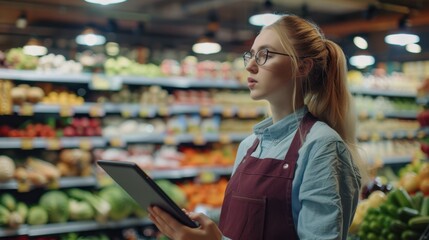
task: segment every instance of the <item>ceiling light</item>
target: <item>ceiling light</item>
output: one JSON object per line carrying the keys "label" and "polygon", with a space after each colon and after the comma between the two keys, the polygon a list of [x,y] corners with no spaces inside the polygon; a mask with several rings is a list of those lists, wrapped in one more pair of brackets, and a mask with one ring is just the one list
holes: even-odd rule
{"label": "ceiling light", "polygon": [[375,63],[375,61],[374,57],[370,55],[362,54],[363,55],[358,55],[352,56],[349,60],[350,64],[360,69],[362,69]]}
{"label": "ceiling light", "polygon": [[368,43],[363,37],[357,36],[355,37],[354,37],[353,41],[356,46],[361,49],[367,49],[368,47]]}
{"label": "ceiling light", "polygon": [[28,23],[27,18],[27,16],[25,12],[22,12],[21,14],[16,21],[15,25],[16,25],[17,28],[22,29],[26,28]]}
{"label": "ceiling light", "polygon": [[395,34],[391,34],[386,36],[385,38],[385,42],[389,44],[396,45],[404,46],[410,44],[416,43],[419,42],[420,39],[418,35],[405,33],[399,33]]}
{"label": "ceiling light", "polygon": [[41,42],[34,38],[31,38],[28,42],[23,48],[24,55],[25,54],[33,56],[41,56],[47,54],[47,48],[40,43]]}
{"label": "ceiling light", "polygon": [[414,44],[410,44],[406,45],[406,50],[411,53],[420,53],[421,51],[421,46],[417,44],[413,43]]}
{"label": "ceiling light", "polygon": [[95,4],[106,5],[115,4],[127,1],[125,0],[84,0],[87,2]]}
{"label": "ceiling light", "polygon": [[281,16],[276,14],[268,13],[265,13],[261,14],[256,14],[250,17],[249,19],[249,23],[256,26],[265,26],[270,25],[279,19]]}
{"label": "ceiling light", "polygon": [[202,39],[193,45],[192,49],[195,53],[202,54],[212,54],[217,53],[221,51],[221,45],[206,38],[204,38]]}
{"label": "ceiling light", "polygon": [[281,15],[276,14],[272,13],[273,5],[271,1],[268,0],[264,2],[263,10],[249,17],[249,23],[256,26],[264,26],[269,25],[273,23],[278,20],[281,16]]}
{"label": "ceiling light", "polygon": [[81,34],[76,37],[76,42],[81,45],[93,46],[100,45],[104,44],[106,42],[106,38],[102,35],[98,34],[91,28],[86,28]]}

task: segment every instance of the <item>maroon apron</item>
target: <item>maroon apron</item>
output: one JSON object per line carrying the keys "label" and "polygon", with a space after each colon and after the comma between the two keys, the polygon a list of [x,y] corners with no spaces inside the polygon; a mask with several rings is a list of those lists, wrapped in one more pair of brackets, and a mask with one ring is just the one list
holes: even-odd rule
{"label": "maroon apron", "polygon": [[298,239],[293,220],[292,213],[291,197],[292,193],[292,182],[294,177],[295,167],[298,157],[298,151],[302,145],[301,136],[305,139],[305,137],[313,125],[318,120],[309,113],[307,113],[302,120],[283,161],[281,160],[269,158],[261,159],[251,156],[259,144],[259,140],[257,137],[253,144],[229,181],[221,211],[219,226],[224,236],[236,240],[257,240],[264,239],[269,240],[286,239],[291,240]]}

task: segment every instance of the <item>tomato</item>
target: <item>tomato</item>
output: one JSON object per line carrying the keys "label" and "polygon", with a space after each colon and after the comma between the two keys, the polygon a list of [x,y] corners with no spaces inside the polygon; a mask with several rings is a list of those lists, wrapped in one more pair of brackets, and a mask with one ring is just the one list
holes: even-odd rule
{"label": "tomato", "polygon": [[429,195],[429,177],[425,178],[421,181],[421,182],[419,186],[420,191],[424,193],[424,195]]}

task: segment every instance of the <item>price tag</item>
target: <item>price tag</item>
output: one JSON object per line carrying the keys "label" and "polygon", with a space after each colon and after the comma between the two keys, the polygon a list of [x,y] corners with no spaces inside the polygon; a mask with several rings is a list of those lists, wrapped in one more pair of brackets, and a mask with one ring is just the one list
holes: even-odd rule
{"label": "price tag", "polygon": [[369,137],[368,133],[364,132],[360,134],[360,138],[362,141],[366,141],[370,138]]}
{"label": "price tag", "polygon": [[50,189],[59,189],[60,187],[60,183],[58,179],[55,179],[50,182],[48,184],[47,188]]}
{"label": "price tag", "polygon": [[198,176],[198,179],[200,183],[206,183],[204,184],[213,183],[217,180],[217,175],[215,173],[206,171],[202,171]]}
{"label": "price tag", "polygon": [[207,142],[203,134],[196,134],[198,135],[194,135],[193,139],[193,143],[196,145],[205,145]]}
{"label": "price tag", "polygon": [[213,112],[211,108],[207,106],[204,106],[200,108],[200,115],[203,117],[209,117],[213,115]]}
{"label": "price tag", "polygon": [[34,143],[32,138],[25,138],[21,139],[21,149],[26,150],[30,150],[34,148]]}
{"label": "price tag", "polygon": [[121,116],[124,118],[130,118],[132,115],[132,113],[130,109],[126,109],[126,108],[122,110],[121,111]]}
{"label": "price tag", "polygon": [[67,106],[66,104],[66,106],[62,105],[61,107],[60,105],[60,111],[59,113],[61,117],[70,117],[74,115],[74,112],[72,107],[71,106]]}
{"label": "price tag", "polygon": [[246,118],[248,115],[248,111],[244,108],[239,108],[237,114],[239,118]]}
{"label": "price tag", "polygon": [[393,132],[392,131],[388,131],[386,132],[385,133],[385,138],[389,140],[393,139]]}
{"label": "price tag", "polygon": [[379,133],[378,132],[374,132],[373,134],[372,132],[371,139],[373,141],[380,141],[380,137],[381,138]]}
{"label": "price tag", "polygon": [[34,114],[34,108],[32,104],[24,103],[20,108],[19,115],[24,116],[33,116]]}
{"label": "price tag", "polygon": [[169,145],[177,145],[177,138],[176,140],[175,136],[169,135],[165,137],[164,140],[164,144]]}
{"label": "price tag", "polygon": [[366,111],[360,111],[358,115],[358,118],[361,119],[367,119],[368,117],[368,112]]}
{"label": "price tag", "polygon": [[234,112],[235,112],[233,107],[229,106],[225,106],[223,109],[222,114],[223,117],[232,117],[234,116]]}
{"label": "price tag", "polygon": [[150,116],[150,113],[149,108],[145,107],[141,107],[139,112],[139,116],[143,118],[146,118]]}
{"label": "price tag", "polygon": [[51,139],[47,139],[46,145],[46,149],[51,150],[57,150],[61,149],[61,141],[59,139],[55,138],[49,138]]}
{"label": "price tag", "polygon": [[378,111],[377,113],[376,111],[375,118],[375,119],[380,120],[381,120],[385,119],[385,115],[384,114],[382,111]]}
{"label": "price tag", "polygon": [[255,118],[259,115],[258,110],[257,108],[252,108],[248,110],[248,117],[253,118]]}
{"label": "price tag", "polygon": [[105,116],[105,111],[103,107],[99,105],[95,105],[90,107],[89,112],[90,117],[101,117]]}
{"label": "price tag", "polygon": [[28,192],[30,189],[30,183],[29,185],[28,181],[17,181],[17,191],[20,192]]}
{"label": "price tag", "polygon": [[417,137],[417,138],[421,139],[425,137],[426,135],[425,131],[421,130],[419,130],[416,135]]}
{"label": "price tag", "polygon": [[158,112],[160,116],[169,116],[170,110],[169,112],[169,108],[165,106],[161,106],[160,108],[159,106]]}
{"label": "price tag", "polygon": [[92,142],[88,139],[81,139],[79,143],[79,145],[80,149],[84,150],[88,150],[92,149]]}
{"label": "price tag", "polygon": [[230,135],[228,134],[220,134],[219,138],[219,142],[223,144],[228,144],[232,142],[231,139]]}
{"label": "price tag", "polygon": [[408,139],[415,139],[416,137],[416,132],[411,130],[407,132],[407,135]]}
{"label": "price tag", "polygon": [[118,137],[116,137],[111,139],[110,140],[110,145],[113,147],[121,147],[125,146],[125,144],[122,138]]}

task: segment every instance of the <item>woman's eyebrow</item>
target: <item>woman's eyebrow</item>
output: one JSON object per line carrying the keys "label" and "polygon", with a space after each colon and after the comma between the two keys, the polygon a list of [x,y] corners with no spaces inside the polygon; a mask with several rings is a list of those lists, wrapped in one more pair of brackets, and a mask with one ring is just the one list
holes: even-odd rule
{"label": "woman's eyebrow", "polygon": [[[256,52],[260,50],[263,49],[272,49],[274,48],[270,45],[262,45],[260,46],[256,49]],[[255,50],[253,49],[251,49],[250,52],[253,53],[255,52]]]}

